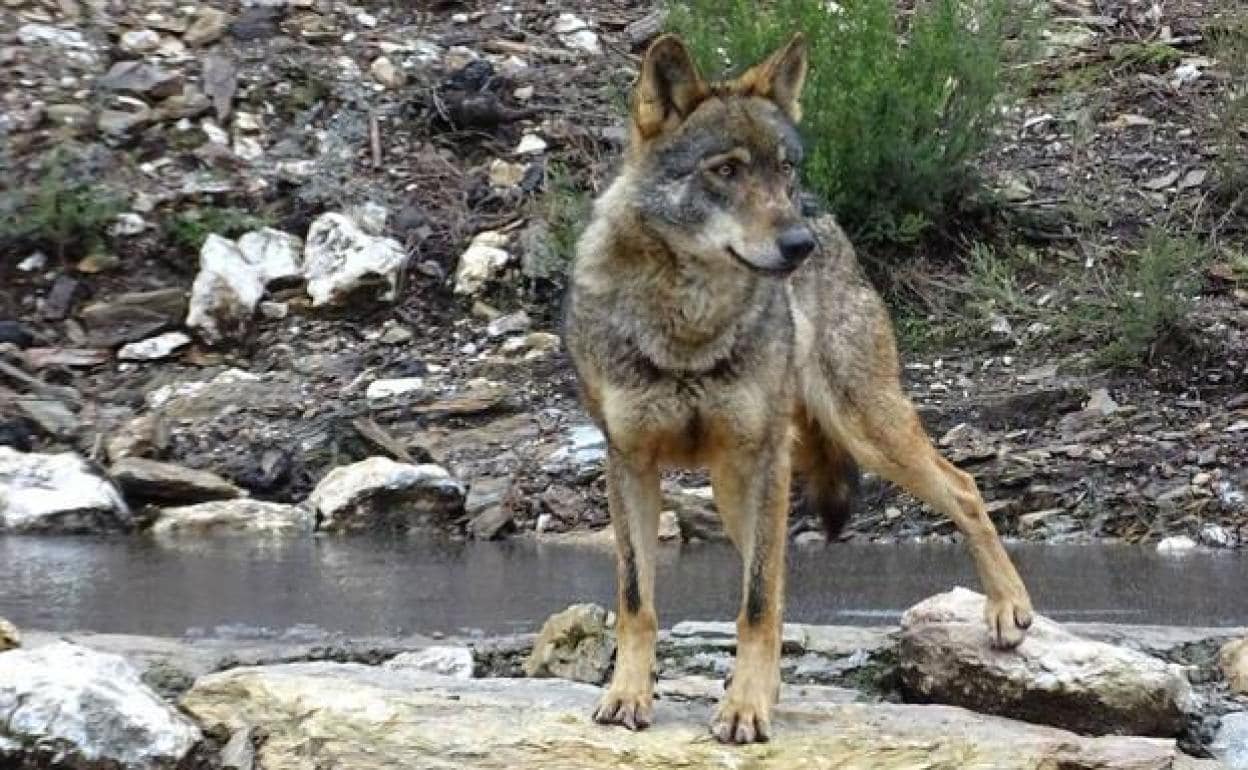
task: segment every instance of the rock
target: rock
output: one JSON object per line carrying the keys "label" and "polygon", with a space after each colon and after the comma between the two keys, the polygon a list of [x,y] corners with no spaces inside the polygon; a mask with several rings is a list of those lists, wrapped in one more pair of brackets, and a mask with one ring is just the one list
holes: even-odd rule
{"label": "rock", "polygon": [[549,618],[544,624],[524,665],[524,671],[527,677],[556,677],[591,684],[601,684],[605,682],[614,657],[616,646],[614,635],[607,625],[608,612],[597,604],[575,604]]}
{"label": "rock", "polygon": [[19,348],[25,348],[30,346],[34,341],[33,336],[20,322],[13,320],[0,320],[0,344],[11,344],[15,345]]}
{"label": "rock", "polygon": [[85,51],[90,50],[91,46],[79,31],[74,29],[65,29],[45,24],[31,23],[20,26],[17,31],[18,42],[26,46],[44,46],[68,50]]}
{"label": "rock", "polygon": [[489,166],[489,179],[491,186],[499,188],[509,188],[518,185],[523,179],[528,168],[528,164],[509,162],[497,157]]}
{"label": "rock", "polygon": [[1230,641],[1220,649],[1218,657],[1218,665],[1230,688],[1233,692],[1241,694],[1248,694],[1248,638]]}
{"label": "rock", "polygon": [[72,453],[54,454],[25,454],[6,447],[0,447],[0,531],[27,533],[93,533],[131,529],[132,522],[129,510],[121,496],[109,481],[94,473],[81,458]]}
{"label": "rock", "polygon": [[244,727],[233,732],[230,739],[222,749],[220,760],[222,770],[252,770],[256,767],[255,737],[254,730],[249,727]]}
{"label": "rock", "polygon": [[181,73],[164,70],[160,67],[143,61],[125,61],[116,63],[96,83],[98,87],[106,90],[128,92],[159,99],[169,97],[182,91],[184,79]]}
{"label": "rock", "polygon": [[162,509],[149,530],[153,535],[206,535],[239,534],[288,535],[312,533],[315,522],[313,513],[305,507],[246,499],[233,499]]}
{"label": "rock", "polygon": [[187,503],[236,498],[242,493],[237,487],[213,473],[137,457],[126,457],[111,465],[110,474],[129,500]]}
{"label": "rock", "polygon": [[371,63],[369,71],[374,80],[383,86],[393,90],[401,88],[406,82],[406,74],[392,63],[390,59],[385,56],[380,56]]}
{"label": "rock", "polygon": [[530,155],[544,153],[548,146],[547,143],[541,136],[531,133],[526,133],[522,137],[514,151],[515,155]]}
{"label": "rock", "polygon": [[[103,110],[97,115],[96,126],[101,133],[116,138],[124,138],[139,129],[155,121],[157,114],[151,110],[141,107],[133,110]],[[112,265],[106,267],[92,262],[98,255],[90,255],[78,263],[78,269],[83,272],[101,272],[106,269],[111,269]]]}
{"label": "rock", "polygon": [[465,505],[465,513],[472,517],[467,526],[468,533],[475,539],[490,540],[500,535],[502,531],[513,523],[514,514],[505,501],[512,484],[511,477],[477,479],[471,483]]}
{"label": "rock", "polygon": [[1112,398],[1106,388],[1098,388],[1090,391],[1088,401],[1084,407],[1085,411],[1091,412],[1103,416],[1108,416],[1119,410],[1119,406]]}
{"label": "rock", "polygon": [[1215,548],[1233,548],[1236,543],[1236,538],[1235,534],[1225,527],[1217,524],[1204,524],[1199,533],[1199,539],[1200,543],[1208,547]]}
{"label": "rock", "polygon": [[459,679],[472,679],[475,665],[473,653],[467,647],[445,645],[430,647],[416,651],[403,653],[386,662],[384,668],[402,671],[416,671]]}
{"label": "rock", "polygon": [[237,89],[237,67],[231,59],[218,53],[211,52],[203,57],[201,68],[201,82],[204,93],[211,99],[217,120],[224,122],[229,116]]}
{"label": "rock", "polygon": [[265,289],[262,273],[256,266],[248,263],[237,243],[211,233],[203,243],[200,253],[200,270],[193,283],[186,326],[197,331],[206,343],[215,344],[229,338],[241,336],[246,330]]}
{"label": "rock", "polygon": [[122,34],[119,43],[120,48],[127,53],[141,55],[153,52],[160,46],[161,40],[159,33],[150,29],[129,30]]}
{"label": "rock", "polygon": [[125,361],[147,361],[164,359],[169,357],[190,343],[192,338],[181,332],[167,332],[167,333],[141,341],[127,344],[120,349],[117,354],[118,359]]}
{"label": "rock", "polygon": [[86,285],[68,275],[59,275],[41,305],[41,316],[47,320],[62,320],[68,317],[77,303],[87,295],[88,289]]}
{"label": "rock", "polygon": [[21,646],[21,636],[15,625],[0,616],[0,652],[2,652],[17,648]]}
{"label": "rock", "polygon": [[984,596],[959,587],[921,602],[904,613],[898,651],[900,677],[909,698],[939,702],[1092,734],[1128,734],[1172,736],[1182,730],[1188,713],[1194,708],[1190,687],[1180,668],[1138,651],[1077,637],[1046,617],[1037,616],[1024,642],[1014,651],[992,650],[984,623]]}
{"label": "rock", "polygon": [[658,539],[662,542],[669,542],[681,540],[682,532],[677,514],[673,511],[669,510],[665,510],[660,513],[658,528]]}
{"label": "rock", "polygon": [[95,345],[109,347],[142,340],[178,326],[186,316],[188,307],[186,291],[180,288],[173,288],[122,294],[109,299],[92,303],[84,307],[79,314],[88,331],[88,343]]}
{"label": "rock", "polygon": [[410,377],[406,378],[382,379],[371,382],[365,392],[366,399],[371,402],[384,402],[394,398],[422,391],[424,387],[424,379],[419,377]]}
{"label": "rock", "polygon": [[597,35],[589,27],[587,22],[571,13],[561,13],[555,23],[554,30],[564,44],[570,48],[594,55],[600,55],[603,51]]}
{"label": "rock", "polygon": [[28,418],[39,427],[44,434],[63,440],[69,440],[76,436],[80,429],[80,420],[64,402],[54,398],[20,397],[13,400],[18,409]]}
{"label": "rock", "polygon": [[280,282],[288,282],[300,279],[303,274],[303,242],[298,237],[276,229],[267,227],[259,230],[248,232],[239,237],[237,244],[245,262],[255,267],[259,272],[261,279],[266,286]]}
{"label": "rock", "polygon": [[201,739],[198,729],[141,681],[139,673],[121,657],[58,641],[30,650],[18,650],[0,654],[0,759],[26,758],[34,768],[56,756],[56,767],[122,768],[132,770],[172,768],[184,759]]}
{"label": "rock", "polygon": [[591,424],[584,424],[571,427],[568,431],[565,443],[548,458],[547,464],[552,470],[564,465],[570,466],[573,471],[580,473],[599,468],[606,459],[606,438],[597,427]]}
{"label": "rock", "polygon": [[1248,712],[1235,712],[1223,716],[1219,727],[1209,747],[1212,754],[1224,763],[1227,770],[1248,770]]}
{"label": "rock", "polygon": [[431,518],[443,520],[455,516],[462,510],[465,494],[464,487],[439,466],[431,464],[414,465],[395,462],[385,457],[373,457],[366,460],[332,470],[316,487],[309,498],[309,503],[317,513],[319,529],[336,532],[350,532],[370,530],[403,529],[419,525]]}
{"label": "rock", "polygon": [[207,6],[203,6],[198,9],[194,20],[183,35],[182,40],[188,45],[195,47],[204,46],[215,42],[224,36],[231,20],[230,15],[223,11]]}
{"label": "rock", "polygon": [[596,725],[588,718],[602,692],[596,687],[553,679],[475,679],[459,681],[436,675],[341,663],[304,663],[235,669],[200,678],[180,705],[205,726],[235,730],[250,726],[268,737],[258,748],[257,766],[274,770],[319,767],[359,770],[502,770],[512,768],[535,770],[578,770],[748,767],[752,770],[842,769],[903,770],[1030,770],[1053,768],[1072,770],[1176,770],[1187,767],[1173,742],[1141,738],[1089,738],[1051,728],[978,715],[958,708],[891,704],[849,704],[782,701],[775,711],[776,740],[763,747],[722,746],[706,736],[707,706],[664,699],[657,702],[655,726],[641,734]]}
{"label": "rock", "polygon": [[[1180,535],[1176,536],[1168,536],[1159,541],[1156,547],[1157,552],[1163,554],[1177,555],[1188,552],[1196,548],[1197,544],[1195,540],[1185,535]],[[1186,488],[1181,488],[1175,492],[1181,492],[1185,498],[1187,494]]]}
{"label": "rock", "polygon": [[500,316],[489,323],[486,330],[487,336],[494,338],[502,337],[527,331],[533,323],[528,315],[523,309],[515,312]]}
{"label": "rock", "polygon": [[49,106],[45,111],[46,118],[54,124],[62,126],[84,126],[90,124],[91,110],[85,106],[74,104],[55,104]]}
{"label": "rock", "polygon": [[456,271],[455,294],[477,294],[486,283],[497,278],[511,260],[511,255],[503,248],[507,243],[507,236],[493,231],[486,231],[476,235],[467,250],[460,257]]}
{"label": "rock", "polygon": [[317,218],[310,227],[304,251],[305,275],[308,281],[307,290],[314,306],[341,303],[359,289],[380,284],[379,299],[392,302],[397,298],[398,282],[408,257],[401,244],[392,239],[369,234],[344,214],[326,213]]}

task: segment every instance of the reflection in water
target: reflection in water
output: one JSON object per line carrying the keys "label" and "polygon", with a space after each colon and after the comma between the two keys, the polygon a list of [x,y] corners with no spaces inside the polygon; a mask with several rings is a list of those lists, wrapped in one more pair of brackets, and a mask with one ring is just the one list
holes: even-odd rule
{"label": "reflection in water", "polygon": [[[534,630],[543,618],[572,602],[593,601],[610,606],[614,593],[613,555],[603,548],[530,542],[434,544],[418,538],[204,539],[158,542],[141,538],[58,538],[0,537],[0,615],[28,628],[168,635],[191,631],[281,633],[300,626],[361,636],[440,631],[451,633]],[[1039,610],[1060,620],[1197,625],[1248,625],[1248,560],[1236,554],[1197,552],[1171,558],[1130,546],[1019,546],[1012,549]],[[834,545],[825,549],[791,550],[786,618],[797,623],[894,624],[904,608],[928,595],[958,585],[976,586],[969,558],[959,545]],[[661,548],[658,593],[659,611],[665,625],[683,619],[733,619],[740,585],[740,564],[729,545],[701,545]]]}

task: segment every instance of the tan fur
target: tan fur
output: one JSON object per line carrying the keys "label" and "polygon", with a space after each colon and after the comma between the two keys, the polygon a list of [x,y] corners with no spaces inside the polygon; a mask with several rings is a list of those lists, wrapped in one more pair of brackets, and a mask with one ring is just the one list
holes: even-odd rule
{"label": "tan fur", "polygon": [[[964,535],[989,599],[986,619],[994,645],[1017,646],[1032,618],[1028,594],[997,537],[972,478],[938,456],[901,388],[893,332],[885,307],[864,277],[844,235],[830,216],[807,223],[819,248],[789,275],[773,274],[727,255],[753,239],[764,244],[801,219],[786,180],[779,114],[795,120],[807,56],[799,37],[735,81],[708,84],[699,76],[681,42],[666,36],[655,43],[642,66],[633,102],[633,142],[620,175],[596,202],[593,218],[578,246],[569,302],[567,340],[580,379],[583,401],[608,438],[608,500],[619,554],[619,650],[614,678],[596,713],[597,720],[637,729],[651,723],[655,638],[654,579],[661,468],[709,467],[717,509],[745,564],[736,669],[711,728],[720,741],[747,743],[770,736],[770,708],[778,693],[785,553],[790,484],[795,471],[812,479],[834,497],[847,490],[832,469],[855,463],[897,483],[952,519]],[[717,172],[698,167],[667,174],[655,165],[680,137],[724,138],[757,167],[726,188],[734,206],[708,215],[690,230],[670,224],[681,217],[688,183]],[[689,166],[688,157],[668,161]]]}

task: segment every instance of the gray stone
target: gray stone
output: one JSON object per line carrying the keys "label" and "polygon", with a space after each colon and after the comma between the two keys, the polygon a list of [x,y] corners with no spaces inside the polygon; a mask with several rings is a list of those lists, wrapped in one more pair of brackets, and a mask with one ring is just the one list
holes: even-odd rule
{"label": "gray stone", "polygon": [[195,47],[204,46],[215,42],[224,36],[231,20],[230,14],[215,8],[204,6],[199,9],[194,20],[187,29],[182,38],[186,44]]}
{"label": "gray stone", "polygon": [[464,487],[439,466],[431,464],[416,465],[396,462],[384,457],[373,457],[363,461],[334,469],[318,484],[309,497],[309,503],[317,513],[320,529],[335,532],[354,532],[371,530],[402,529],[428,524],[435,520],[444,521],[459,514],[462,510],[465,497]]}
{"label": "gray stone", "polygon": [[213,473],[137,457],[124,457],[110,467],[110,474],[129,499],[173,503],[189,503],[234,498],[240,496],[241,490],[228,481]]}
{"label": "gray stone", "polygon": [[99,87],[106,90],[129,92],[155,98],[165,98],[181,92],[184,80],[181,73],[170,71],[144,61],[124,61],[115,63],[104,76],[96,82]]}
{"label": "gray stone", "polygon": [[1248,712],[1235,712],[1223,716],[1219,727],[1209,748],[1212,754],[1224,763],[1228,770],[1248,770]]}
{"label": "gray stone", "polygon": [[533,649],[524,666],[525,674],[530,677],[555,677],[592,684],[605,683],[615,652],[616,645],[614,634],[607,626],[608,613],[604,608],[594,604],[576,604],[547,619],[534,644]]}
{"label": "gray stone", "polygon": [[233,732],[230,739],[221,751],[221,770],[253,770],[256,761],[255,748],[255,731],[249,727],[244,727]]}
{"label": "gray stone", "polygon": [[0,445],[0,531],[28,533],[93,533],[131,529],[132,521],[129,510],[121,496],[109,481],[92,471],[83,459],[72,453],[54,454],[25,454]]}
{"label": "gray stone", "polygon": [[0,759],[36,761],[58,756],[65,767],[118,768],[126,770],[164,770],[182,761],[201,738],[196,728],[141,681],[138,672],[122,658],[60,641],[34,649],[0,653],[0,743],[8,739],[9,749],[0,744]]}
{"label": "gray stone", "polygon": [[124,361],[150,361],[168,358],[192,342],[191,338],[183,332],[166,332],[160,335],[124,345],[117,353],[118,359]]}
{"label": "gray stone", "polygon": [[305,507],[239,498],[241,499],[213,501],[161,510],[149,531],[157,536],[186,535],[252,534],[263,535],[287,535],[310,534],[316,521],[311,511]]}
{"label": "gray stone", "polygon": [[421,650],[403,653],[386,662],[384,668],[405,671],[417,671],[460,679],[471,679],[474,673],[475,663],[472,651],[466,647],[447,645],[427,647]]}
{"label": "gray stone", "polygon": [[771,744],[746,747],[720,745],[706,736],[709,705],[670,698],[657,701],[655,726],[640,734],[594,724],[589,716],[602,692],[598,687],[552,679],[476,679],[459,681],[442,676],[348,664],[318,663],[235,669],[201,678],[180,704],[202,724],[236,730],[251,726],[269,736],[258,749],[257,765],[268,770],[327,767],[357,770],[511,770],[569,770],[749,767],[753,770],[1033,770],[1052,767],[1068,770],[1171,770],[1189,766],[1171,741],[1128,737],[1089,738],[1060,730],[980,715],[954,707],[823,702],[813,690],[809,700],[782,701],[775,711],[775,738]]}
{"label": "gray stone", "polygon": [[1047,618],[1037,615],[1024,642],[1014,651],[992,649],[984,622],[985,597],[960,587],[926,600],[905,612],[898,648],[899,671],[903,685],[910,698],[962,706],[984,713],[1001,715],[1093,734],[1128,734],[1173,736],[1183,729],[1187,715],[1195,709],[1190,687],[1180,667],[1130,649],[1078,637]]}

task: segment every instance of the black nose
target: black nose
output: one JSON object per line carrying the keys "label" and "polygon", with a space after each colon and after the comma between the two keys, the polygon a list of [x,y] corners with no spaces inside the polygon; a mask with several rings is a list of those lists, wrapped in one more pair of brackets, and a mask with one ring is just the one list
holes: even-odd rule
{"label": "black nose", "polygon": [[814,237],[809,228],[799,225],[787,229],[781,233],[777,239],[777,245],[785,262],[794,265],[800,262],[810,254],[816,245]]}

